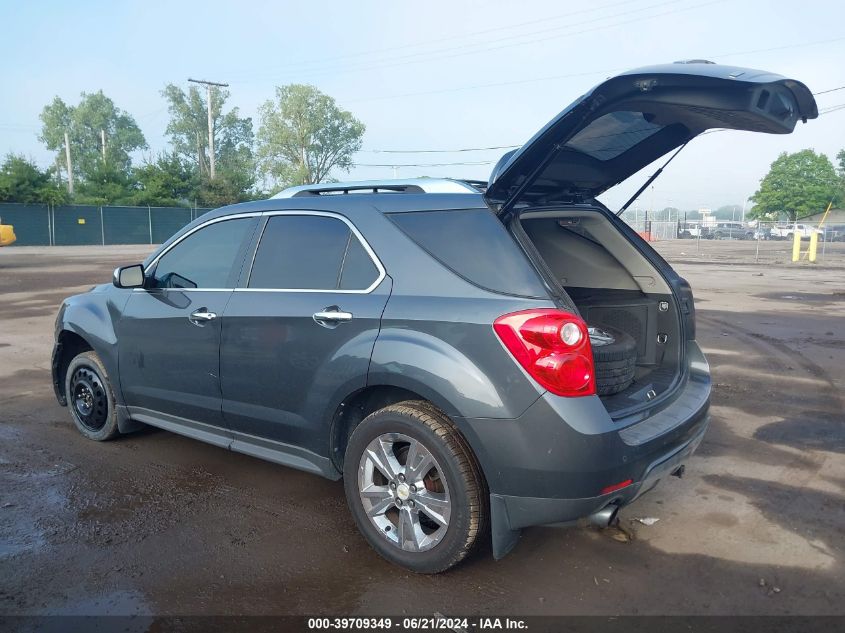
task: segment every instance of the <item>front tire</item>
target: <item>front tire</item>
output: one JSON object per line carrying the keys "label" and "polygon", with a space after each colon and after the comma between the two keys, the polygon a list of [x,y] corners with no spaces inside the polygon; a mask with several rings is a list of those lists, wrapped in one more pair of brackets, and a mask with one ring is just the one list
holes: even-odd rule
{"label": "front tire", "polygon": [[479,535],[486,531],[488,508],[486,488],[481,472],[469,447],[447,416],[426,402],[406,401],[386,407],[371,414],[356,427],[346,448],[344,467],[344,484],[348,504],[359,529],[371,546],[387,560],[417,573],[438,573],[450,568],[466,557],[476,545]]}
{"label": "front tire", "polygon": [[96,353],[91,350],[80,354],[73,358],[68,367],[65,380],[65,393],[73,421],[81,434],[91,440],[100,441],[109,440],[119,435],[114,394],[104,366]]}

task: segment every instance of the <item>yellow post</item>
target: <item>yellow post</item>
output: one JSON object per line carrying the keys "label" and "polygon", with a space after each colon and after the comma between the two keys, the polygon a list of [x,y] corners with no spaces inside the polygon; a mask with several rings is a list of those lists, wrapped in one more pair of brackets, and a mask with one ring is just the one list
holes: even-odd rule
{"label": "yellow post", "polygon": [[801,233],[796,230],[794,233],[794,238],[792,254],[792,262],[798,262],[800,258],[801,237]]}
{"label": "yellow post", "polygon": [[810,236],[809,255],[809,262],[815,262],[816,258],[817,249],[818,241],[818,233],[814,229]]}

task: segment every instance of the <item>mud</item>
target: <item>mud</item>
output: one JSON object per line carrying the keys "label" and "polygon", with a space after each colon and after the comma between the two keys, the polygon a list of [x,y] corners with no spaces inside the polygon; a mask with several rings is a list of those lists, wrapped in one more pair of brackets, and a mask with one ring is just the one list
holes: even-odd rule
{"label": "mud", "polygon": [[[698,453],[688,462],[685,477],[665,482],[620,514],[634,540],[617,541],[611,533],[584,528],[536,528],[526,530],[518,547],[504,560],[493,562],[487,547],[451,573],[433,577],[413,576],[379,559],[360,537],[346,508],[342,485],[163,432],[150,430],[105,443],[88,442],[74,430],[67,411],[54,401],[49,372],[53,322],[59,297],[108,281],[114,266],[143,259],[148,247],[7,248],[0,251],[0,614],[469,614],[561,614],[845,614],[845,415],[842,401],[845,355],[845,277],[835,265],[753,264],[753,249],[738,257],[731,243],[719,243],[725,257],[692,258],[685,243],[657,245],[692,284],[698,300],[698,338],[711,362],[714,377],[713,424]],[[648,527],[632,519],[655,516],[660,521]]]}

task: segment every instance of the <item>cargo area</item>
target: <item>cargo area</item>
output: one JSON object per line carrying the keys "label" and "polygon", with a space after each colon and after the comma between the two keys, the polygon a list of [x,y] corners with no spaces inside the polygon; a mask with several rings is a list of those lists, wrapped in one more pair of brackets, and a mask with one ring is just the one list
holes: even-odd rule
{"label": "cargo area", "polygon": [[[664,277],[607,217],[597,209],[581,208],[563,211],[527,211],[520,216],[520,224],[550,273],[572,302],[589,326],[607,332],[621,331],[633,338],[635,343],[635,363],[633,381],[621,391],[607,395],[599,394],[610,414],[617,417],[629,414],[668,394],[677,385],[682,365],[682,339],[681,314],[675,295]],[[597,364],[597,377],[601,379],[598,348],[594,341],[593,349]]]}

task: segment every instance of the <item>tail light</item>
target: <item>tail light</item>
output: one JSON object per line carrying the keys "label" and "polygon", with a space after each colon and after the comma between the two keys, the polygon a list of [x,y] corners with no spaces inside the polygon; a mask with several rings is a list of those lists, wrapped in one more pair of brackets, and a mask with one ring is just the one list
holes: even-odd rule
{"label": "tail light", "polygon": [[513,357],[536,381],[549,391],[557,395],[571,397],[592,395],[596,393],[594,365],[587,325],[579,316],[556,309],[536,309],[507,314],[500,317],[494,322],[494,330]]}

